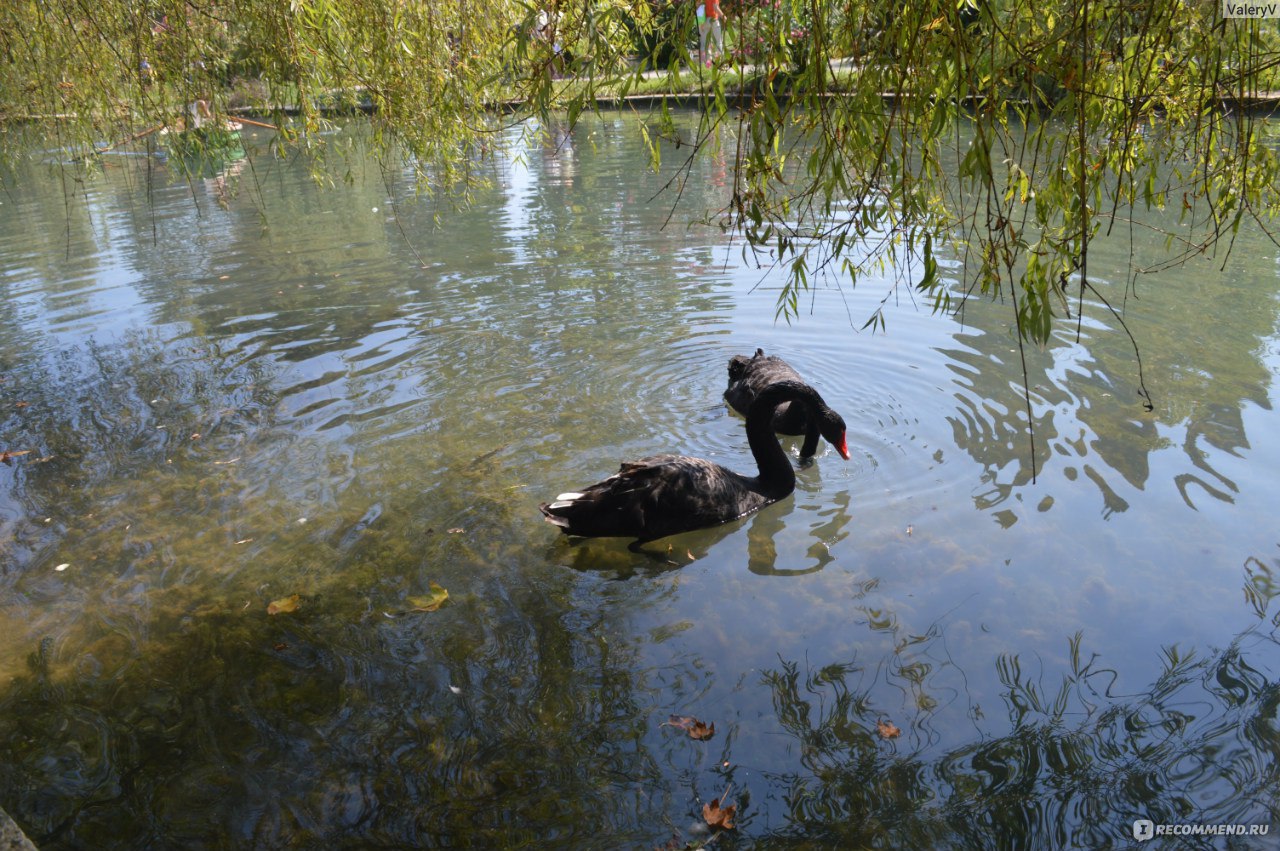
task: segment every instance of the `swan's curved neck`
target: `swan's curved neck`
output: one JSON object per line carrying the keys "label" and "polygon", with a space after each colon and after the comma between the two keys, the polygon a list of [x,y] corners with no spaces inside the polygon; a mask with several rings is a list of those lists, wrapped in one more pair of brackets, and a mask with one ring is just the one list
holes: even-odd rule
{"label": "swan's curved neck", "polygon": [[772,420],[774,409],[781,403],[791,401],[806,405],[815,419],[822,404],[819,395],[806,385],[791,381],[782,381],[771,385],[758,395],[751,404],[746,417],[746,430],[749,444],[759,469],[758,481],[765,492],[778,491],[789,493],[795,487],[795,474],[790,460],[773,431]]}

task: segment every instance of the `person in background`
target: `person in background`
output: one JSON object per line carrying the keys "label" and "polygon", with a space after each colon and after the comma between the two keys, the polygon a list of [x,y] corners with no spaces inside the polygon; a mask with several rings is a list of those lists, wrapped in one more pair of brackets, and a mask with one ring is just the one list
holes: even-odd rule
{"label": "person in background", "polygon": [[553,54],[552,63],[552,77],[558,77],[563,70],[565,62],[562,47],[558,37],[557,28],[559,18],[558,13],[553,8],[550,12],[545,7],[536,15],[533,33],[534,38],[543,42],[550,46]]}
{"label": "person in background", "polygon": [[699,40],[699,64],[705,62],[705,53],[707,33],[707,24],[705,3],[699,2],[696,8],[696,21]]}
{"label": "person in background", "polygon": [[700,45],[699,59],[709,68],[712,64],[712,58],[709,50],[711,43],[715,44],[717,57],[723,56],[724,50],[722,20],[723,14],[721,8],[720,0],[704,0],[703,4],[699,6],[699,23]]}

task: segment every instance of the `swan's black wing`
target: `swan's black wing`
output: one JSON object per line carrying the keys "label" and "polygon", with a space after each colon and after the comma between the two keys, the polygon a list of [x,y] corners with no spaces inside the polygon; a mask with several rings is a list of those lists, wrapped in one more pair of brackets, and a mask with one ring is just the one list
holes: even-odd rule
{"label": "swan's black wing", "polygon": [[[724,395],[726,402],[741,415],[745,416],[753,400],[770,385],[783,381],[804,382],[796,370],[779,357],[766,355],[758,348],[753,356],[735,355],[730,359],[728,371],[729,383]],[[814,445],[807,454],[812,455],[816,447],[816,431],[810,429],[812,423],[805,406],[788,402],[779,405],[774,414],[773,425],[775,432],[785,434],[801,434],[812,433]]]}
{"label": "swan's black wing", "polygon": [[750,369],[755,360],[763,356],[763,351],[758,349],[755,356],[735,355],[730,358],[728,369],[729,384],[724,394],[724,399],[735,411],[744,416],[755,396],[757,391],[749,379]]}

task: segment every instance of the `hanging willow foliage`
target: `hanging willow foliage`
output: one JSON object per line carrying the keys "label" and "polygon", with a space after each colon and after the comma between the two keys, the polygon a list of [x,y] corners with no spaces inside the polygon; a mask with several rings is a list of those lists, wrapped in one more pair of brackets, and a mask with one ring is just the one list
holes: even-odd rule
{"label": "hanging willow foliage", "polygon": [[517,6],[511,4],[505,17],[485,14],[502,3],[381,3],[320,0],[200,2],[108,0],[19,0],[0,8],[0,109],[4,122],[38,121],[70,148],[90,151],[104,140],[122,139],[150,126],[182,127],[191,104],[203,100],[215,114],[226,113],[231,97],[253,91],[264,110],[297,114],[293,121],[276,120],[290,131],[281,141],[304,147],[323,165],[325,116],[334,109],[363,103],[374,116],[378,144],[395,146],[445,187],[457,180],[471,153],[495,127],[487,107],[500,97],[500,73]]}
{"label": "hanging willow foliage", "polygon": [[[1280,21],[1224,20],[1218,3],[1175,0],[1135,3],[1068,0],[1049,2],[935,2],[839,11],[816,1],[801,7],[811,55],[858,55],[861,68],[846,90],[834,85],[827,62],[803,61],[791,80],[786,104],[764,89],[744,121],[747,149],[736,210],[752,243],[771,244],[792,263],[791,299],[811,269],[839,261],[854,279],[872,263],[916,268],[912,283],[926,290],[937,284],[935,245],[946,242],[965,263],[968,292],[998,293],[1007,284],[1023,336],[1045,342],[1055,315],[1073,315],[1069,296],[1088,291],[1087,262],[1090,239],[1122,222],[1134,208],[1176,207],[1181,217],[1170,261],[1203,254],[1248,218],[1268,229],[1277,209],[1277,158],[1266,127],[1247,111],[1267,88],[1280,89]],[[792,121],[807,129],[799,180],[788,174],[778,130]],[[944,293],[937,304],[948,308],[955,293]]]}
{"label": "hanging willow foliage", "polygon": [[[730,55],[697,79],[707,95],[707,125],[732,124],[739,142],[730,219],[752,246],[768,250],[792,272],[778,309],[789,316],[815,274],[855,283],[871,268],[891,268],[946,310],[974,292],[1009,297],[1022,338],[1046,341],[1056,317],[1076,317],[1087,292],[1089,241],[1139,208],[1170,208],[1179,214],[1168,261],[1206,253],[1248,219],[1268,230],[1280,200],[1276,155],[1262,124],[1243,109],[1260,91],[1280,89],[1278,21],[1226,19],[1216,0],[930,0],[892,5],[862,0],[724,0]],[[377,144],[404,157],[430,190],[464,192],[475,158],[496,149],[502,125],[563,110],[573,120],[603,93],[626,94],[646,69],[673,69],[696,54],[694,0],[550,0],[546,6],[508,0],[192,0],[14,0],[0,5],[0,123],[37,122],[68,149],[86,151],[159,125],[178,126],[189,104],[204,99],[219,114],[246,90],[258,91],[263,108],[297,111],[282,142],[308,151],[325,175],[324,117],[335,107],[363,103],[372,113]],[[939,283],[941,247],[962,263],[960,288]],[[10,134],[0,134],[6,156],[14,153]]]}

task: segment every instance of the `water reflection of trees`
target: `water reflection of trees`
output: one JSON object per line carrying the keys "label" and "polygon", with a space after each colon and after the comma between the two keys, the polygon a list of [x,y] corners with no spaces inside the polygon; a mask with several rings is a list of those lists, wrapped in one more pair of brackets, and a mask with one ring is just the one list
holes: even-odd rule
{"label": "water reflection of trees", "polygon": [[[664,761],[655,720],[707,693],[710,661],[693,655],[649,666],[645,650],[682,627],[661,622],[676,583],[609,583],[561,569],[528,546],[532,500],[521,464],[557,465],[626,433],[644,442],[680,363],[620,412],[617,393],[591,390],[632,376],[634,355],[686,337],[689,316],[716,309],[717,283],[703,271],[671,277],[670,242],[623,240],[643,228],[630,201],[586,222],[571,193],[609,179],[611,165],[580,156],[572,178],[533,187],[534,232],[516,240],[498,212],[470,211],[444,232],[440,262],[465,230],[492,235],[474,261],[488,272],[467,278],[428,271],[385,292],[385,268],[329,281],[319,252],[253,256],[254,217],[237,221],[235,286],[221,281],[198,247],[148,244],[145,216],[134,233],[140,296],[163,322],[192,323],[191,333],[140,332],[65,349],[46,359],[11,354],[43,351],[31,328],[11,313],[3,327],[6,376],[30,407],[5,413],[5,433],[53,461],[4,469],[25,525],[1,583],[12,612],[43,614],[9,636],[10,651],[30,658],[0,689],[0,799],[43,844],[54,847],[542,845],[648,847],[689,804],[685,784],[718,795],[720,776],[690,778]],[[1043,684],[1018,654],[993,660],[1011,731],[961,745],[938,731],[964,692],[940,686],[927,654],[946,634],[938,625],[888,657],[808,668],[786,663],[766,679],[784,733],[799,744],[796,760],[751,783],[759,812],[785,799],[784,811],[763,829],[747,803],[744,835],[779,842],[928,847],[1015,844],[1113,846],[1136,814],[1173,821],[1226,818],[1237,800],[1240,819],[1275,820],[1276,756],[1275,636],[1259,627],[1204,659],[1170,655],[1164,676],[1138,696],[1117,695],[1100,661],[1079,659],[1063,683]],[[824,568],[824,545],[850,534],[847,495],[813,529],[788,529],[785,505],[746,520],[747,566],[758,574]],[[973,381],[973,399],[1000,399],[998,410],[974,404],[960,441],[993,471],[992,509],[1003,500],[994,473],[1023,458],[1015,392]],[[1103,459],[1083,475],[1142,483],[1158,434],[1143,425],[1144,444],[1064,433],[1052,450]],[[352,274],[386,251],[407,253],[366,210],[382,197],[372,189],[342,209]],[[1237,402],[1255,389],[1214,395],[1189,446],[1244,447]],[[878,671],[921,712],[901,741],[875,737]],[[1098,407],[1111,382],[1101,369],[1054,376],[1053,392]],[[1263,619],[1275,595],[1277,565],[1262,555],[1246,564],[1248,604]],[[391,617],[430,580],[445,580],[454,602],[437,617]],[[301,617],[267,619],[265,602],[293,590],[307,595]],[[66,574],[35,573],[64,544],[87,558]],[[315,388],[337,398],[315,414],[279,403]],[[632,297],[657,276],[672,285],[645,301],[653,311],[637,323]],[[800,541],[813,561],[779,564],[782,536]],[[893,611],[865,612],[873,632],[898,637]],[[285,193],[286,216],[319,215],[311,201]],[[36,228],[41,257],[66,248]],[[662,624],[649,635],[631,627],[648,613]],[[535,438],[512,438],[512,410]],[[75,221],[75,239],[91,238],[91,221]],[[975,705],[954,713],[978,729]],[[320,373],[281,376],[302,361]],[[517,249],[539,260],[512,270]],[[408,410],[390,404],[409,395],[422,403]],[[706,753],[729,751],[728,731]],[[573,384],[573,402],[550,397]],[[554,232],[582,234],[568,246]]]}
{"label": "water reflection of trees", "polygon": [[[1177,278],[1140,278],[1132,285],[1135,265],[1161,249],[1153,236],[1100,239],[1090,248],[1090,277],[1123,312],[1141,350],[1143,375],[1155,409],[1146,413],[1139,395],[1139,364],[1117,321],[1100,302],[1086,300],[1079,342],[1074,325],[1061,327],[1045,351],[1027,350],[1038,469],[1060,468],[1069,479],[1083,476],[1096,484],[1107,514],[1128,510],[1125,489],[1148,489],[1153,456],[1172,447],[1181,447],[1184,458],[1171,464],[1170,482],[1192,508],[1205,498],[1233,502],[1240,486],[1215,465],[1218,454],[1239,455],[1250,447],[1243,414],[1251,406],[1268,409],[1273,374],[1265,360],[1265,341],[1274,338],[1280,317],[1275,296],[1274,248],[1253,234],[1242,234],[1229,271],[1190,267]],[[1001,312],[977,304],[962,313],[966,330],[954,335],[957,344],[946,349],[955,378],[955,411],[950,416],[956,443],[984,467],[988,487],[977,499],[982,508],[995,509],[1032,476],[1021,382],[1009,379],[1019,373],[1017,343]]]}
{"label": "water reflection of trees", "polygon": [[[1010,732],[937,752],[921,722],[891,741],[877,735],[876,667],[860,660],[806,669],[791,661],[766,674],[780,724],[797,742],[803,769],[771,777],[771,784],[785,789],[786,819],[770,838],[798,837],[836,847],[955,848],[1019,847],[1096,848],[1128,845],[1134,820],[1147,818],[1158,824],[1254,824],[1275,826],[1280,815],[1276,794],[1280,777],[1280,615],[1273,612],[1222,649],[1202,657],[1174,646],[1165,649],[1161,675],[1141,693],[1124,694],[1116,674],[1097,657],[1085,658],[1082,635],[1070,639],[1070,669],[1055,683],[1030,674],[1016,653],[996,661]],[[1276,595],[1280,561],[1249,560],[1245,587],[1258,615],[1266,614]],[[1270,847],[1273,840],[1241,840],[1236,847]],[[889,665],[890,680],[903,677]],[[901,687],[916,687],[910,675]]]}
{"label": "water reflection of trees", "polygon": [[[424,530],[409,544],[381,518],[352,550],[347,575],[368,591],[364,603],[333,592],[313,600],[306,616],[287,619],[250,618],[231,608],[211,607],[121,664],[109,630],[98,644],[68,656],[53,638],[31,643],[27,669],[0,692],[0,783],[6,806],[44,847],[357,847],[484,846],[653,847],[686,812],[733,780],[743,807],[739,837],[780,846],[938,848],[1125,846],[1133,822],[1277,824],[1280,775],[1279,559],[1250,559],[1245,581],[1260,620],[1221,649],[1202,656],[1170,647],[1157,680],[1130,694],[1079,635],[1070,640],[1069,671],[1047,682],[1015,653],[994,660],[1007,716],[1006,732],[943,746],[932,724],[957,701],[933,691],[923,659],[946,635],[942,627],[896,647],[889,658],[852,660],[817,666],[786,660],[756,684],[771,695],[775,716],[736,724],[776,727],[794,743],[784,766],[752,773],[748,748],[728,727],[685,772],[661,753],[675,739],[657,734],[652,694],[695,700],[705,679],[696,658],[647,669],[640,639],[617,626],[621,605],[661,608],[671,585],[641,603],[625,583],[547,583],[499,568],[516,550]],[[383,579],[361,563],[384,564],[409,552],[424,573],[444,562],[464,563],[477,579],[440,617],[386,617],[382,611],[413,573]],[[920,718],[894,717],[904,734],[893,740],[877,735],[885,685],[909,694]]]}

